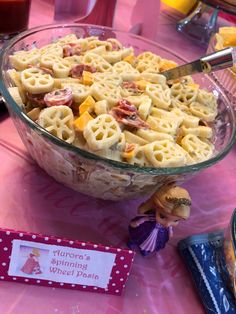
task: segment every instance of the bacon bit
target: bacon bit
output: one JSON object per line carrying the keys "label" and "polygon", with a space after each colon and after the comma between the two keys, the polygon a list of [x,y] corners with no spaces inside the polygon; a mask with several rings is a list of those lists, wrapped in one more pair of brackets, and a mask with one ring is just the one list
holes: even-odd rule
{"label": "bacon bit", "polygon": [[63,57],[67,57],[75,55],[80,55],[81,53],[81,46],[79,44],[73,43],[69,43],[63,46]]}
{"label": "bacon bit", "polygon": [[137,89],[138,91],[138,87],[136,83],[135,82],[131,82],[127,81],[122,83],[122,88],[129,89],[135,89],[136,90]]}
{"label": "bacon bit", "polygon": [[71,70],[70,69],[70,74],[72,77],[73,78],[81,78],[83,73],[83,71],[87,71],[92,73],[96,72],[96,68],[92,66],[84,64],[81,64],[73,66]]}
{"label": "bacon bit", "polygon": [[133,105],[128,101],[124,99],[123,99],[118,102],[118,103],[110,112],[111,115],[119,122],[132,127],[144,129],[148,129],[149,125],[139,117],[138,112],[135,106]]}
{"label": "bacon bit", "polygon": [[68,57],[73,55],[73,50],[71,46],[70,45],[67,45],[63,46],[63,57]]}
{"label": "bacon bit", "polygon": [[45,104],[44,98],[45,94],[44,93],[42,94],[32,94],[28,92],[26,92],[26,96],[32,106],[35,107],[43,108],[46,107],[46,102]]}
{"label": "bacon bit", "polygon": [[126,89],[133,93],[135,95],[140,94],[141,91],[138,85],[134,82],[133,82],[125,81],[127,82],[123,82],[121,86],[124,89]]}
{"label": "bacon bit", "polygon": [[126,143],[125,149],[124,152],[127,153],[128,153],[134,150],[136,145],[137,144],[131,143]]}

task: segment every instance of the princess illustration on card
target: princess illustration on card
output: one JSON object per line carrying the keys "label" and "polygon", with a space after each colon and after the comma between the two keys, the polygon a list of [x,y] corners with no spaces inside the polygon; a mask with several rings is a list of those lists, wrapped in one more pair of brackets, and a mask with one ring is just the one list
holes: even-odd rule
{"label": "princess illustration on card", "polygon": [[40,253],[38,249],[34,248],[33,248],[31,253],[28,256],[24,264],[21,269],[22,272],[26,274],[36,275],[37,274],[42,274],[42,273],[39,262]]}
{"label": "princess illustration on card", "polygon": [[132,249],[138,247],[142,255],[147,256],[164,248],[167,242],[172,235],[172,227],[178,225],[179,221],[188,219],[190,214],[191,199],[187,191],[179,186],[171,185],[167,185],[157,191],[145,202],[140,205],[138,209],[138,215],[132,219],[129,225],[129,239],[128,246]]}

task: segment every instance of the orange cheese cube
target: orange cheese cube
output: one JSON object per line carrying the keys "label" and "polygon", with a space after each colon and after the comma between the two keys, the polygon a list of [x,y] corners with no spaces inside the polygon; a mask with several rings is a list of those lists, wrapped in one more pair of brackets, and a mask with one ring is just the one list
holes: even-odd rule
{"label": "orange cheese cube", "polygon": [[83,71],[82,78],[82,83],[85,85],[92,85],[94,81],[92,73],[88,71]]}
{"label": "orange cheese cube", "polygon": [[85,111],[81,116],[74,120],[74,126],[76,130],[76,131],[83,132],[85,127],[89,121],[93,120],[93,118],[89,113],[88,111]]}
{"label": "orange cheese cube", "polygon": [[92,96],[89,95],[79,107],[79,114],[81,115],[85,112],[87,111],[91,113],[93,110],[95,105],[95,101]]}
{"label": "orange cheese cube", "polygon": [[178,64],[173,61],[165,59],[162,59],[160,63],[159,71],[162,72],[168,70],[177,66],[177,65]]}
{"label": "orange cheese cube", "polygon": [[127,143],[126,146],[125,150],[122,154],[122,157],[128,159],[129,159],[133,158],[135,153],[135,149],[137,145],[133,143]]}
{"label": "orange cheese cube", "polygon": [[129,159],[133,158],[134,156],[134,149],[133,151],[127,152],[123,152],[122,155],[124,158]]}
{"label": "orange cheese cube", "polygon": [[143,91],[147,90],[146,89],[146,85],[147,87],[148,82],[144,80],[140,80],[135,82],[139,89]]}
{"label": "orange cheese cube", "polygon": [[130,63],[132,66],[134,64],[135,60],[135,56],[133,55],[129,55],[125,57],[124,56],[123,61]]}

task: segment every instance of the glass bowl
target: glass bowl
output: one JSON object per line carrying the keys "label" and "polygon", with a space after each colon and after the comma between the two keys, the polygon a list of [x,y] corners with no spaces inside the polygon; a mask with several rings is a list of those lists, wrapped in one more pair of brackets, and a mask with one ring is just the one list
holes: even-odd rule
{"label": "glass bowl", "polygon": [[10,67],[9,62],[9,57],[14,51],[30,49],[34,47],[40,47],[50,43],[56,39],[74,32],[78,37],[97,36],[101,39],[115,37],[125,46],[133,46],[136,54],[148,50],[153,52],[164,58],[172,60],[180,64],[187,62],[168,48],[159,45],[146,39],[132,34],[116,31],[112,29],[98,26],[73,24],[59,25],[55,24],[32,29],[17,36],[1,51],[1,66],[0,89],[14,123],[22,140],[33,159],[51,176],[68,187],[93,197],[111,200],[133,199],[150,194],[165,184],[172,183],[180,184],[200,171],[218,162],[228,153],[236,138],[236,126],[234,114],[229,100],[220,86],[208,76],[203,75],[194,77],[196,82],[216,95],[218,99],[218,114],[214,123],[214,137],[215,153],[209,160],[196,164],[182,167],[162,168],[140,167],[100,157],[69,144],[50,134],[27,116],[11,97],[7,89],[11,84],[10,80],[6,74],[6,70]]}
{"label": "glass bowl", "polygon": [[[232,67],[234,68],[230,68],[222,70],[217,71],[210,74],[211,77],[216,81],[218,85],[222,87],[223,91],[227,94],[231,101],[232,106],[233,105],[234,109],[236,109],[236,66]],[[211,36],[207,50],[207,54],[209,54],[214,52],[217,50],[215,49],[217,42],[217,34],[215,34]],[[224,48],[223,46],[222,49]]]}

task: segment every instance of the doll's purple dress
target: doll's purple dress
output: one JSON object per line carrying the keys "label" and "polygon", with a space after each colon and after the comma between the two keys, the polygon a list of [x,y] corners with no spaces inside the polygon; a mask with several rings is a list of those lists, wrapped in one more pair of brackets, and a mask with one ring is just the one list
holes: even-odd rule
{"label": "doll's purple dress", "polygon": [[164,248],[166,243],[169,239],[170,227],[165,227],[157,222],[156,223],[155,212],[149,210],[146,214],[140,215],[131,220],[131,222],[142,220],[145,216],[149,220],[142,222],[138,227],[133,227],[129,224],[129,235],[130,239],[128,243],[128,246],[133,249],[136,246],[138,246],[142,255],[146,256],[153,252],[158,251]]}

